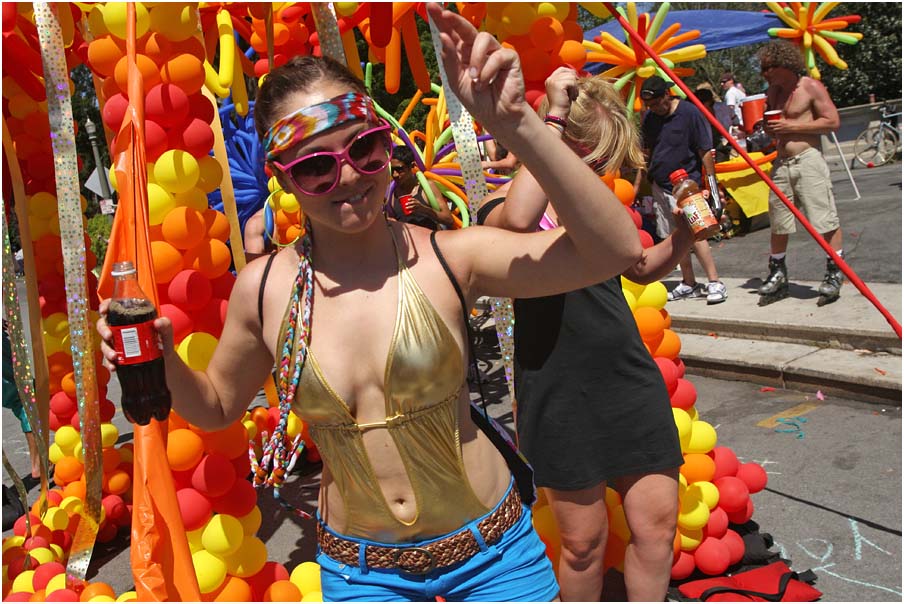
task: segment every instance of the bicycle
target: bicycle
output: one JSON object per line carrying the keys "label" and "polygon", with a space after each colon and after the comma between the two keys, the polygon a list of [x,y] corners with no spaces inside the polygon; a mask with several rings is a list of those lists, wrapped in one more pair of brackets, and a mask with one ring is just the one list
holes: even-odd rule
{"label": "bicycle", "polygon": [[854,145],[854,155],[859,162],[866,167],[874,167],[883,165],[893,158],[899,149],[901,142],[901,131],[895,122],[902,115],[901,111],[894,113],[889,113],[892,109],[886,103],[879,107],[880,119],[879,125],[868,127],[858,135]]}

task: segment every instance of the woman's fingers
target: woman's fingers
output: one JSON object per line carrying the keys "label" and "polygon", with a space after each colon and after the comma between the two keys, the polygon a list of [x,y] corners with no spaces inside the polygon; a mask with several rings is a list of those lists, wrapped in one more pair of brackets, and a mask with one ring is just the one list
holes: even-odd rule
{"label": "woman's fingers", "polygon": [[173,349],[174,345],[174,338],[172,322],[168,317],[162,316],[154,320],[154,327],[160,337],[163,351],[167,351]]}
{"label": "woman's fingers", "polygon": [[485,59],[479,73],[479,80],[481,85],[490,86],[501,75],[505,76],[513,69],[517,69],[519,65],[518,56],[516,52],[512,50],[496,47]]}

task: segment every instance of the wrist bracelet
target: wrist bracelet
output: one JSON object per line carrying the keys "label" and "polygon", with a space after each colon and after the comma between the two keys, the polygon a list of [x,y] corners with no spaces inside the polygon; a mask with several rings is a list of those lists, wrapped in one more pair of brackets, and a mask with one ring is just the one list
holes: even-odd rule
{"label": "wrist bracelet", "polygon": [[563,131],[566,129],[567,125],[566,119],[554,115],[548,114],[544,117],[544,122],[553,124],[557,125],[561,127]]}

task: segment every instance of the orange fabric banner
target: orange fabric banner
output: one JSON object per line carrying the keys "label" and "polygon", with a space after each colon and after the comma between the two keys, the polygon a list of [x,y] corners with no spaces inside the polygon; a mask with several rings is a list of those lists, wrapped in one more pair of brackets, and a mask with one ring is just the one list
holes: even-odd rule
{"label": "orange fabric banner", "polygon": [[[152,420],[148,426],[134,425],[134,449],[133,502],[130,559],[138,601],[200,601],[201,597],[184,528],[175,494],[175,487],[166,454],[166,424]],[[119,202],[99,283],[99,294],[102,299],[111,297],[113,280],[110,273],[113,262],[132,261],[136,268],[141,289],[159,306],[148,229],[147,173],[145,149],[144,84],[136,65],[135,18],[134,3],[129,2],[127,15],[128,97],[130,102],[113,151]]]}

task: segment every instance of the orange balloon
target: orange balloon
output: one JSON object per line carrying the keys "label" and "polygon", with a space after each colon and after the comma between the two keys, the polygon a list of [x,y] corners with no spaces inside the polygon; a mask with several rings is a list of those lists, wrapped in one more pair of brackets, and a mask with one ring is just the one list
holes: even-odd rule
{"label": "orange balloon", "polygon": [[668,329],[671,327],[672,321],[670,314],[663,308],[658,311],[662,314],[664,321],[664,328]]}
{"label": "orange balloon", "polygon": [[208,207],[203,214],[203,218],[206,225],[208,238],[219,240],[225,243],[229,239],[230,231],[229,221],[223,213]]}
{"label": "orange balloon", "polygon": [[116,470],[120,463],[121,459],[119,451],[113,447],[109,447],[102,451],[103,467],[104,474],[110,474]]}
{"label": "orange balloon", "polygon": [[214,279],[222,275],[228,270],[231,263],[231,252],[224,242],[216,239],[204,239],[200,244],[186,251],[184,261],[185,268],[191,268],[200,272],[209,279]]}
{"label": "orange balloon", "polygon": [[84,477],[83,477],[78,480],[71,482],[63,487],[63,498],[72,496],[84,500],[86,496],[86,483]]}
{"label": "orange balloon", "polygon": [[64,352],[56,352],[47,358],[48,369],[51,377],[61,379],[68,373],[73,372],[73,364],[71,355]]}
{"label": "orange balloon", "polygon": [[55,464],[54,481],[59,485],[63,485],[78,480],[82,475],[84,471],[83,464],[73,456],[64,456]]}
{"label": "orange balloon", "polygon": [[[226,579],[217,589],[210,593],[206,594],[202,594],[203,601],[212,602],[250,602],[253,596],[251,587],[245,580],[235,576],[227,575]],[[301,600],[299,596],[295,601]]]}
{"label": "orange balloon", "polygon": [[195,467],[201,459],[204,453],[204,443],[200,437],[192,431],[188,429],[181,429],[170,432],[167,444],[167,458],[172,469],[176,471],[184,471],[189,470]]}
{"label": "orange balloon", "polygon": [[101,93],[104,99],[109,99],[115,95],[120,93],[121,91],[115,79],[112,74],[108,77],[103,79],[101,89]]}
{"label": "orange balloon", "polygon": [[240,421],[236,421],[225,429],[213,432],[204,433],[202,436],[206,449],[211,452],[218,452],[231,460],[241,455],[247,455],[248,451],[248,436],[247,429]]}
{"label": "orange balloon", "polygon": [[60,389],[72,398],[76,398],[76,385],[74,379],[74,372],[69,372],[62,377],[60,381]]}
{"label": "orange balloon", "polygon": [[558,52],[558,56],[561,61],[577,70],[581,69],[587,61],[587,53],[581,42],[569,39],[564,41]]}
{"label": "orange balloon", "polygon": [[664,329],[664,319],[657,309],[650,307],[639,307],[634,310],[634,315],[640,335],[644,341],[652,341],[658,338]]}
{"label": "orange balloon", "polygon": [[556,51],[560,47],[564,40],[564,30],[560,21],[553,17],[549,16],[545,16],[538,19],[531,24],[530,35],[531,40],[536,47],[546,51]]}
{"label": "orange balloon", "polygon": [[302,595],[300,589],[293,583],[289,580],[280,580],[271,584],[266,590],[264,594],[264,602],[296,602],[301,600]]}
{"label": "orange balloon", "polygon": [[257,427],[258,433],[260,433],[268,428],[269,413],[266,407],[256,407],[251,413],[251,418]]}
{"label": "orange balloon", "polygon": [[603,174],[600,178],[606,186],[610,188],[614,193],[614,183],[617,177],[617,173],[608,172],[610,173]]}
{"label": "orange balloon", "polygon": [[688,483],[703,481],[711,481],[715,472],[715,463],[709,455],[696,453],[689,453],[684,455],[684,463],[680,468],[680,473],[686,478]]}
{"label": "orange balloon", "polygon": [[[144,89],[148,90],[161,81],[161,74],[160,69],[154,61],[145,55],[136,54],[136,66],[144,82]],[[127,94],[128,86],[128,75],[129,71],[128,58],[124,56],[116,63],[113,76],[117,85],[122,92]]]}
{"label": "orange balloon", "polygon": [[164,239],[178,249],[185,250],[196,246],[203,240],[206,229],[205,218],[200,212],[188,207],[176,207],[167,213],[161,225],[161,231]]}
{"label": "orange balloon", "polygon": [[96,596],[105,595],[115,599],[116,597],[115,592],[111,586],[103,582],[96,582],[94,583],[89,583],[85,588],[80,595],[80,602],[86,602]]}
{"label": "orange balloon", "polygon": [[101,76],[112,76],[118,63],[126,53],[125,43],[111,36],[103,36],[95,39],[88,44],[88,63],[91,68]]}
{"label": "orange balloon", "polygon": [[627,180],[619,178],[615,178],[612,188],[615,194],[621,203],[626,206],[630,206],[634,203],[635,195],[633,184]]}
{"label": "orange balloon", "polygon": [[663,338],[659,345],[654,352],[653,357],[661,356],[674,360],[678,357],[681,347],[680,340],[676,333],[670,329],[664,329],[663,334]]}
{"label": "orange balloon", "polygon": [[131,485],[131,478],[127,472],[119,468],[104,479],[104,491],[111,494],[121,495],[127,492]]}
{"label": "orange balloon", "polygon": [[171,432],[178,429],[185,429],[189,428],[189,423],[177,413],[173,409],[169,416],[168,427],[168,431]]}
{"label": "orange balloon", "polygon": [[158,285],[163,283],[167,283],[173,279],[183,268],[183,258],[179,250],[169,243],[162,241],[152,241],[151,244],[152,257],[154,265],[155,279]]}
{"label": "orange balloon", "polygon": [[167,60],[173,56],[172,45],[165,35],[159,32],[151,32],[145,39],[144,48],[139,48],[139,52],[141,52],[153,60],[158,66],[164,64]]}
{"label": "orange balloon", "polygon": [[160,77],[163,81],[177,86],[190,95],[198,92],[203,86],[205,79],[205,74],[202,61],[190,54],[184,53],[176,56],[167,61],[160,69]]}

